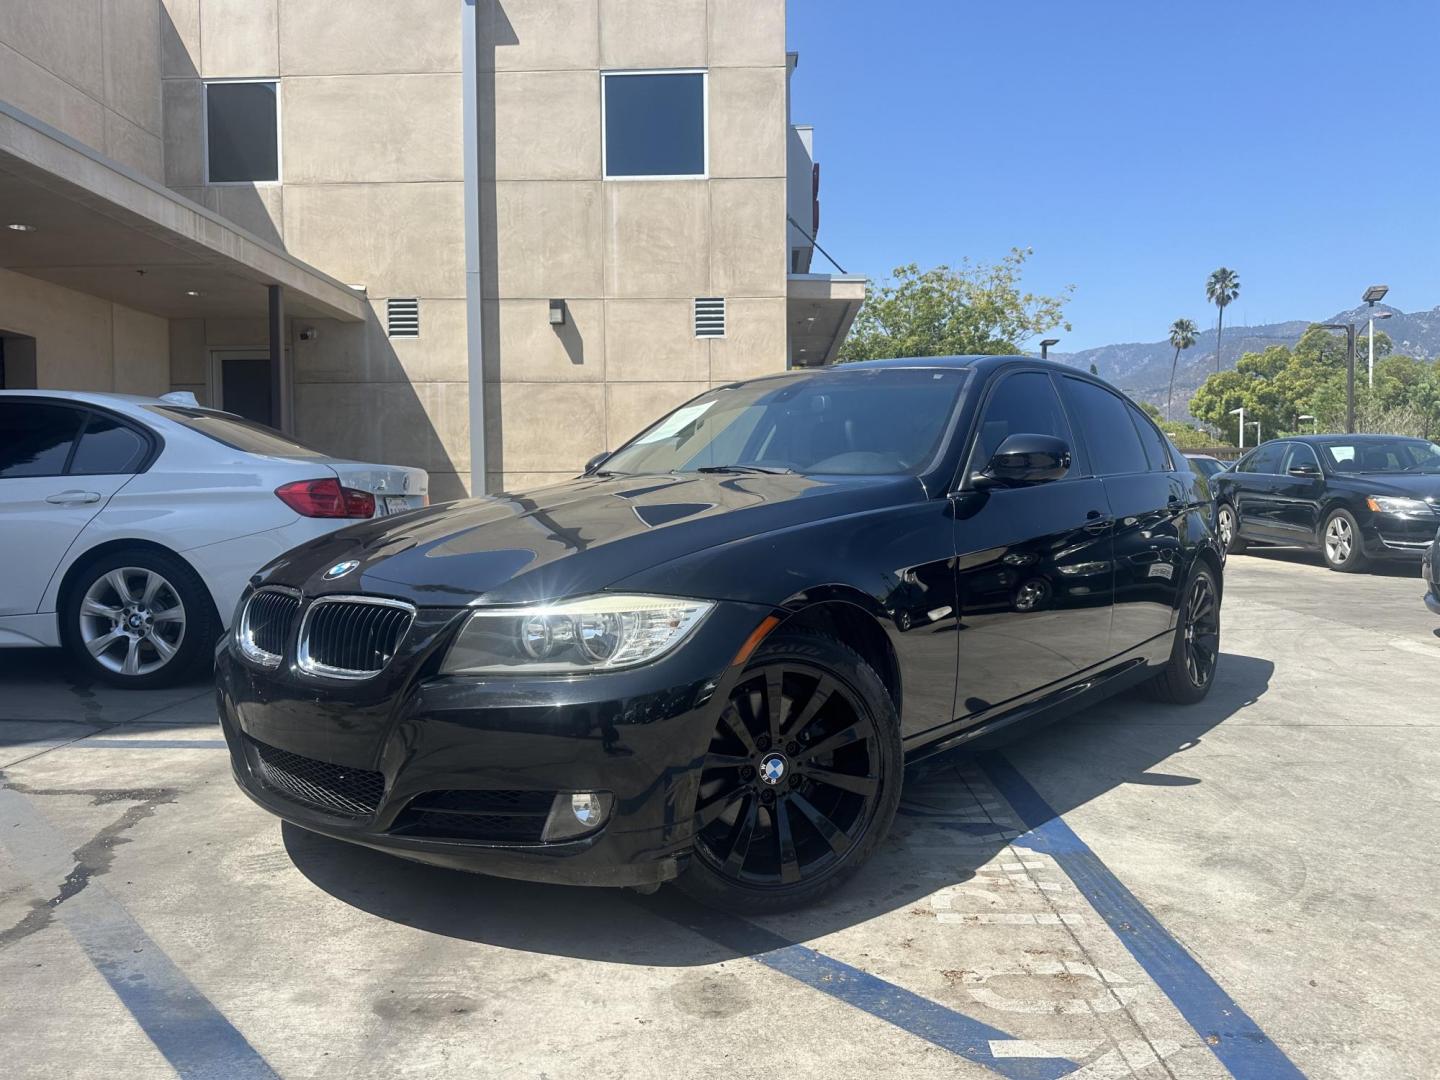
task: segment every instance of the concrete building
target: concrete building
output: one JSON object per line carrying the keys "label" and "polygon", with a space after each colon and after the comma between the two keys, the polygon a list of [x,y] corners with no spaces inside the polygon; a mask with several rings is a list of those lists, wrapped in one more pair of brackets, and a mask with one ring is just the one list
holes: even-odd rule
{"label": "concrete building", "polygon": [[832,360],[864,295],[863,279],[810,273],[818,208],[810,129],[790,125],[784,0],[156,0],[8,0],[0,5],[0,371],[4,385],[151,393],[189,389],[202,401],[268,421],[329,452],[426,467],[436,498],[562,479],[685,398],[726,380]]}

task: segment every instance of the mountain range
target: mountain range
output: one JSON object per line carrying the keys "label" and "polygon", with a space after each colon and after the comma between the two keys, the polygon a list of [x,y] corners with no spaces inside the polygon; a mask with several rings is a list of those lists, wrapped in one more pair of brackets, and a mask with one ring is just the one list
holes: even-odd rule
{"label": "mountain range", "polygon": [[[1072,353],[1051,352],[1052,359],[1087,370],[1093,362],[1100,376],[1138,400],[1147,401],[1164,410],[1174,349],[1167,339],[1153,342],[1111,344]],[[1373,314],[1388,312],[1391,316],[1376,326],[1392,339],[1394,353],[1429,358],[1440,356],[1440,307],[1408,314],[1383,304],[1376,304]],[[1307,319],[1257,325],[1224,327],[1221,363],[1228,370],[1245,352],[1260,351],[1274,344],[1294,345],[1312,322]],[[1216,368],[1216,331],[1212,328],[1201,333],[1194,346],[1182,352],[1176,369],[1173,412],[1176,419],[1188,419],[1187,405],[1191,395]],[[1366,322],[1373,310],[1365,304],[1318,321],[1358,324],[1357,359],[1362,367],[1366,357]]]}

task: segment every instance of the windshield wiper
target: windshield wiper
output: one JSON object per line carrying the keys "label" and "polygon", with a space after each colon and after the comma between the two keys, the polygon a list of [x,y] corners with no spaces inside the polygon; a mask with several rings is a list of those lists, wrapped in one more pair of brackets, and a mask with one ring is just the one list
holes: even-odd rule
{"label": "windshield wiper", "polygon": [[734,464],[730,465],[717,465],[697,467],[694,471],[701,473],[741,474],[746,473],[755,473],[777,475],[793,474],[794,470],[781,467],[772,467],[756,465]]}

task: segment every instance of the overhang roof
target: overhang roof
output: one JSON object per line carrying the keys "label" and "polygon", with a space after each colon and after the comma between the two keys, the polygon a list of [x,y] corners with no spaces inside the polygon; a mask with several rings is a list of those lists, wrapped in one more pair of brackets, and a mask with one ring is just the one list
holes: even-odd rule
{"label": "overhang roof", "polygon": [[867,278],[860,275],[793,274],[788,276],[787,295],[787,316],[791,365],[799,367],[815,367],[833,363],[865,298]]}
{"label": "overhang roof", "polygon": [[[152,180],[130,170],[4,101],[0,101],[0,266],[167,318],[253,316],[267,311],[267,286],[282,285],[289,313],[362,322],[368,305],[362,294]],[[34,226],[34,231],[22,232],[2,227],[13,222]]]}

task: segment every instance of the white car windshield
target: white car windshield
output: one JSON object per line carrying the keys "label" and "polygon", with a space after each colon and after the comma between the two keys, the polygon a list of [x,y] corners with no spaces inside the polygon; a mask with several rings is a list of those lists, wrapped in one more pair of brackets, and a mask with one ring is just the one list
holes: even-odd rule
{"label": "white car windshield", "polygon": [[868,475],[915,473],[931,461],[970,373],[964,368],[844,368],[759,380],[715,389],[674,411],[605,460],[600,472],[624,474],[705,471],[791,472],[809,474]]}

